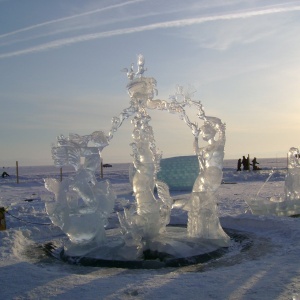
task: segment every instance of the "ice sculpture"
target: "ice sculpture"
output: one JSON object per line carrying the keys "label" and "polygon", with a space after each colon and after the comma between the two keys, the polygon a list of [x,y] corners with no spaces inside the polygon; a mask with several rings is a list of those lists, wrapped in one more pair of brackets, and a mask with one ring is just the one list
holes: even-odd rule
{"label": "ice sculpture", "polygon": [[[130,99],[130,106],[122,110],[118,117],[112,117],[112,127],[106,136],[101,130],[87,136],[71,135],[67,138],[62,136],[58,137],[58,145],[52,148],[52,153],[55,165],[60,166],[69,164],[75,167],[76,175],[70,179],[64,179],[62,183],[54,179],[45,179],[45,185],[47,189],[55,194],[55,200],[51,199],[46,201],[46,209],[53,223],[61,228],[70,237],[71,243],[69,254],[92,255],[89,250],[98,249],[94,254],[106,259],[134,259],[142,257],[145,250],[162,252],[175,257],[192,256],[216,247],[228,245],[228,237],[220,226],[214,197],[214,193],[221,182],[225,140],[225,125],[217,118],[206,116],[201,103],[192,100],[193,90],[178,86],[174,95],[170,97],[170,101],[153,98],[157,95],[156,82],[155,78],[142,76],[146,70],[144,57],[139,54],[137,71],[135,73],[133,63],[129,69],[123,69],[126,73],[129,80],[127,88]],[[189,210],[188,229],[179,228],[175,229],[168,228],[173,202],[167,184],[158,180],[157,176],[160,166],[161,154],[157,151],[152,127],[150,124],[151,118],[147,110],[161,110],[178,115],[191,130],[195,140],[195,148],[199,163],[199,174],[194,186],[190,201],[186,205]],[[97,181],[94,174],[100,165],[101,153],[102,149],[107,146],[125,120],[132,117],[133,131],[132,136],[133,140],[131,144],[134,169],[132,181],[135,200],[131,207],[118,214],[122,235],[108,233],[113,238],[107,241],[105,228],[107,218],[114,206],[115,196],[108,181]],[[200,120],[205,123],[200,129],[197,124],[191,122],[185,110],[185,107],[195,106]],[[203,141],[208,142],[206,147],[198,148],[198,135],[201,134]],[[84,164],[80,165],[81,157],[85,158]],[[206,241],[204,245],[201,239]]]}
{"label": "ice sculpture", "polygon": [[[222,181],[222,174],[225,140],[225,125],[219,118],[206,116],[204,111],[200,105],[198,117],[204,120],[204,124],[200,129],[196,128],[193,130],[195,138],[194,143],[194,149],[198,158],[199,166],[199,174],[194,184],[190,199],[188,205],[188,234],[190,237],[194,237],[218,240],[225,245],[229,242],[229,238],[220,225],[215,197],[215,193]],[[208,145],[200,148],[198,138],[199,134],[201,134],[202,139],[208,143]],[[216,139],[214,138],[218,135]]]}
{"label": "ice sculpture", "polygon": [[[268,214],[282,216],[292,216],[300,214],[300,154],[298,148],[290,147],[288,154],[288,164],[287,173],[285,178],[284,195],[274,196],[264,198],[260,196],[260,192],[263,186],[259,191],[254,199],[247,200],[248,205],[251,209],[252,213],[262,215],[266,215]],[[270,179],[274,172],[272,171],[266,181],[266,182]]]}
{"label": "ice sculpture", "polygon": [[[100,131],[85,136],[80,136],[76,134],[70,134],[69,137],[59,136],[57,139],[57,144],[52,149],[52,155],[56,166],[72,165],[76,171],[75,177],[63,179],[62,182],[56,179],[51,178],[45,179],[45,187],[55,194],[55,198],[52,197],[44,198],[45,202],[46,210],[53,224],[61,228],[68,236],[73,245],[77,245],[77,249],[84,248],[89,244],[89,248],[100,244],[106,240],[105,229],[108,217],[113,209],[116,196],[112,190],[109,181],[105,180],[98,182],[95,177],[95,172],[99,169],[101,161],[100,156],[101,150],[108,144],[106,136]],[[81,165],[81,158],[85,160]],[[88,146],[89,142],[94,145]]]}
{"label": "ice sculpture", "polygon": [[288,167],[287,174],[285,180],[285,200],[288,201],[299,201],[299,206],[300,204],[300,154],[298,148],[291,147],[289,151],[288,156]]}

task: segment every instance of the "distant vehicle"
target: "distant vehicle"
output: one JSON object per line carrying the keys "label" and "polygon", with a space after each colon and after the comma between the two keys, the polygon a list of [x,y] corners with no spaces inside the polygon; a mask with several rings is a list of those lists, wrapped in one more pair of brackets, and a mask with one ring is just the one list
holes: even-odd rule
{"label": "distant vehicle", "polygon": [[112,167],[112,165],[110,164],[104,164],[103,167]]}

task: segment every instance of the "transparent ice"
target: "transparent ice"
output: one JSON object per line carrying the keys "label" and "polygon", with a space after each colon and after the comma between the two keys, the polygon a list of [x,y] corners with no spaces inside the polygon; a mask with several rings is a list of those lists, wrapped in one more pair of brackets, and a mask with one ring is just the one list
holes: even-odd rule
{"label": "transparent ice", "polygon": [[[220,225],[215,197],[215,193],[221,183],[223,174],[222,172],[224,155],[225,137],[225,125],[219,118],[206,116],[202,107],[199,107],[198,117],[204,120],[204,124],[201,128],[196,127],[193,132],[195,137],[194,144],[194,149],[198,158],[199,166],[199,174],[194,184],[190,199],[188,205],[188,235],[191,237],[195,237],[218,240],[226,245],[227,242],[229,242],[229,238]],[[199,134],[201,135],[202,139],[208,143],[208,145],[203,147],[199,147]]]}
{"label": "transparent ice", "polygon": [[299,201],[299,205],[300,203],[300,154],[298,148],[291,147],[289,151],[288,156],[288,169],[287,174],[285,180],[285,197],[286,201]]}
{"label": "transparent ice", "polygon": [[[53,179],[46,179],[45,184],[46,188],[55,194],[55,199],[46,200],[47,211],[53,223],[58,226],[69,236],[73,253],[84,253],[89,246],[92,250],[98,246],[104,252],[114,255],[126,259],[134,257],[140,257],[144,250],[149,249],[168,253],[176,256],[193,255],[201,248],[206,248],[200,239],[214,243],[219,246],[228,246],[229,238],[220,225],[214,194],[221,183],[225,141],[225,126],[219,118],[206,116],[204,109],[200,101],[193,101],[192,97],[195,91],[190,88],[186,89],[177,85],[175,94],[170,96],[169,100],[153,99],[158,93],[156,87],[157,82],[154,78],[142,76],[146,70],[144,57],[139,54],[135,72],[133,63],[129,69],[123,69],[126,73],[129,80],[127,87],[130,103],[129,107],[123,109],[119,115],[112,118],[111,128],[107,135],[101,130],[86,136],[71,135],[67,138],[62,136],[58,137],[57,145],[52,148],[52,154],[56,166],[73,165],[77,173],[72,179],[65,179],[61,182]],[[170,194],[167,184],[157,179],[157,174],[160,169],[160,162],[162,155],[157,150],[150,116],[148,111],[153,109],[165,111],[179,116],[190,129],[194,138],[194,147],[199,163],[199,173],[194,185],[190,199],[183,205],[188,211],[188,220],[187,229],[174,231],[166,228],[170,221],[171,210],[174,202]],[[105,227],[109,214],[113,211],[115,196],[108,181],[96,181],[95,172],[100,166],[102,149],[107,146],[125,120],[131,117],[133,128],[131,145],[132,149],[133,167],[131,174],[132,184],[135,200],[131,206],[118,213],[119,222],[122,234],[120,243],[113,242],[115,248],[107,241]],[[196,112],[195,116],[204,126],[191,122],[184,107],[194,107]],[[206,146],[199,147],[199,134]],[[84,165],[79,163],[84,158]]]}
{"label": "transparent ice", "polygon": [[[287,173],[285,179],[284,194],[277,196],[272,196],[268,198],[264,198],[260,197],[259,192],[255,198],[247,201],[251,209],[254,214],[263,214],[261,215],[269,214],[281,216],[291,216],[300,214],[300,153],[298,148],[290,147],[288,154],[288,164]],[[273,170],[265,183],[270,179],[274,172]]]}
{"label": "transparent ice", "polygon": [[[74,177],[63,179],[62,181],[51,178],[45,179],[45,187],[55,195],[55,197],[44,198],[45,202],[46,210],[53,224],[61,228],[68,236],[71,242],[82,247],[101,244],[106,240],[105,229],[108,217],[113,210],[115,200],[116,196],[111,188],[110,182],[106,180],[97,181],[95,177],[95,171],[99,170],[101,162],[100,155],[101,150],[108,144],[107,139],[103,132],[97,131],[90,135],[80,136],[76,134],[70,134],[69,137],[59,136],[57,139],[57,145],[52,147],[52,155],[56,166],[61,166],[71,165],[75,168],[76,172]],[[80,162],[83,158],[83,163]]]}

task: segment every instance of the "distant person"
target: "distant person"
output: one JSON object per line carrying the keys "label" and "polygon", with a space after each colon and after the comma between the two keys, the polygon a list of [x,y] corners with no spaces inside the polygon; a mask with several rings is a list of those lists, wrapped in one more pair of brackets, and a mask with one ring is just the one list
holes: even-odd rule
{"label": "distant person", "polygon": [[2,178],[8,177],[10,175],[8,173],[4,171],[2,174]]}
{"label": "distant person", "polygon": [[252,166],[252,164],[250,164],[250,158],[248,154],[247,160],[248,170],[250,170],[250,166]]}
{"label": "distant person", "polygon": [[243,170],[249,170],[249,163],[248,159],[244,158],[246,157],[244,155],[242,160]]}
{"label": "distant person", "polygon": [[256,165],[260,163],[257,162],[257,160],[255,156],[254,159],[252,161],[253,170],[260,170],[260,168]]}
{"label": "distant person", "polygon": [[237,167],[237,171],[241,171],[242,161],[241,159],[238,159]]}

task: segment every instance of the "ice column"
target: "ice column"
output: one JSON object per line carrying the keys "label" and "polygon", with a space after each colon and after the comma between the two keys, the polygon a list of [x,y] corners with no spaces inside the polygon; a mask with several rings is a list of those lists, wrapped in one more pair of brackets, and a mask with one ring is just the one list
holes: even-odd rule
{"label": "ice column", "polygon": [[[118,214],[120,223],[125,237],[126,243],[136,245],[141,249],[152,239],[164,230],[169,221],[172,202],[167,185],[157,180],[156,175],[159,169],[159,165],[161,156],[156,149],[154,136],[152,127],[149,124],[151,118],[147,112],[147,109],[155,109],[148,103],[152,103],[154,95],[157,93],[156,86],[156,80],[151,77],[142,77],[145,70],[143,56],[139,54],[138,61],[138,69],[135,74],[132,65],[130,70],[126,69],[127,75],[130,80],[127,86],[128,93],[130,97],[130,107],[123,110],[119,117],[113,118],[113,125],[109,135],[111,137],[116,130],[121,126],[122,122],[130,116],[134,115],[132,122],[134,127],[132,135],[133,143],[131,144],[133,153],[133,162],[135,169],[135,173],[133,177],[133,188],[135,199],[135,205],[130,209],[125,209],[123,214]],[[158,195],[158,200],[154,194],[154,188],[157,187]]]}

